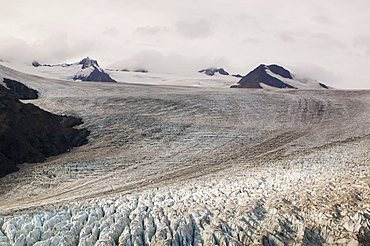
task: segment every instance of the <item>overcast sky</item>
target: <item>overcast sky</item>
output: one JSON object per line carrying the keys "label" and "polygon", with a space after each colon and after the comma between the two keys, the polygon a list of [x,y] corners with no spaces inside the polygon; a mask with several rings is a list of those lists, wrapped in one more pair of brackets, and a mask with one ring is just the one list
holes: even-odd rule
{"label": "overcast sky", "polygon": [[197,70],[211,66],[224,67],[228,72],[245,74],[261,63],[282,65],[292,72],[307,75],[335,87],[344,88],[370,88],[370,0],[260,0],[256,1],[242,0],[114,0],[14,0],[0,2],[0,59],[13,61],[30,62],[37,60],[41,63],[51,63],[76,62],[87,56],[97,60],[103,68],[115,66],[140,67],[155,71],[181,71]]}

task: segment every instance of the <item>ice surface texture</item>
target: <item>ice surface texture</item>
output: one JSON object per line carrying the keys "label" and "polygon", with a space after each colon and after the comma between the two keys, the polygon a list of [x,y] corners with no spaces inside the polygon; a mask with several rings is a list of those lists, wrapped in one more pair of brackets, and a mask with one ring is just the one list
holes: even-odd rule
{"label": "ice surface texture", "polygon": [[365,244],[369,239],[369,199],[370,91],[302,90],[237,90],[218,88],[201,88],[139,85],[115,83],[80,83],[46,79],[27,75],[8,70],[1,70],[4,75],[12,75],[14,79],[26,79],[28,85],[38,90],[42,96],[34,103],[43,108],[57,114],[80,115],[91,132],[89,143],[57,158],[50,159],[44,164],[30,165],[0,180],[1,245],[27,244],[46,245],[295,245],[352,245]]}

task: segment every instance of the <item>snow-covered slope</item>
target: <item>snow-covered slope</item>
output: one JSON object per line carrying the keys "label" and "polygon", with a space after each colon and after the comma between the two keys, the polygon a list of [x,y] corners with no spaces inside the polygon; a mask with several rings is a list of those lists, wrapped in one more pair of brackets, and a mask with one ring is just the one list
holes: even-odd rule
{"label": "snow-covered slope", "polygon": [[230,76],[225,76],[217,74],[212,77],[197,73],[178,74],[172,73],[155,73],[149,72],[147,73],[129,72],[113,70],[109,70],[110,75],[114,78],[119,82],[136,84],[159,85],[181,86],[202,87],[206,87],[227,88],[236,83],[238,80],[237,78]]}
{"label": "snow-covered slope", "polygon": [[[97,61],[87,57],[78,62],[71,64],[63,63],[65,64],[49,65],[42,65],[35,61],[32,64],[34,68],[34,73],[45,75],[43,76],[47,77],[70,80],[90,81],[103,82],[115,82],[115,80],[110,77],[109,74],[105,73],[103,69],[99,66]],[[29,71],[33,71],[30,68]]]}
{"label": "snow-covered slope", "polygon": [[[202,74],[196,72],[192,73],[180,73],[180,74],[168,72],[169,73],[163,73],[149,72],[145,73],[141,72],[115,69],[105,69],[104,71],[113,79],[118,82],[123,83],[157,85],[183,86],[200,87],[220,87],[227,88],[236,83],[239,79],[232,76],[224,76],[216,73],[213,77]],[[4,62],[0,62],[3,65],[22,72],[48,78],[67,80],[72,80],[78,74],[85,73],[87,76],[93,68],[88,68],[83,70],[81,64],[77,63],[71,65],[65,64],[50,66],[52,65],[40,66],[36,67],[22,64]]]}
{"label": "snow-covered slope", "polygon": [[324,84],[317,81],[313,79],[298,75],[292,74],[289,71],[282,67],[277,65],[266,65],[262,64],[249,73],[240,80],[237,85],[231,86],[234,88],[280,88],[303,89],[329,89],[329,87]]}

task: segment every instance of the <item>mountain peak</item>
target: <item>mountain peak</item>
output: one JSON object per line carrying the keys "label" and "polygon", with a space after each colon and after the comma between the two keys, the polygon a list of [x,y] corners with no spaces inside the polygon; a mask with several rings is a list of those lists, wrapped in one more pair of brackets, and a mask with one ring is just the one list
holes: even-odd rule
{"label": "mountain peak", "polygon": [[100,68],[98,64],[97,60],[89,59],[91,58],[87,57],[83,59],[78,63],[84,66],[82,66],[82,69],[85,69],[91,66],[98,68]]}
{"label": "mountain peak", "polygon": [[97,60],[89,59],[91,58],[87,57],[83,59],[77,64],[82,65],[81,70],[77,72],[77,73],[73,78],[73,80],[89,81],[104,82],[117,82],[114,80],[106,73],[104,71],[98,64]]}
{"label": "mountain peak", "polygon": [[69,76],[62,77],[65,79],[69,79],[85,81],[106,82],[117,82],[111,78],[109,74],[108,74],[101,68],[96,60],[89,58],[91,57],[87,57],[78,62],[70,64],[64,63],[65,64],[49,65],[45,64],[41,65],[38,61],[33,61],[31,65],[37,68],[42,67],[52,69],[56,71],[62,72],[64,74]]}
{"label": "mountain peak", "polygon": [[233,88],[280,88],[303,89],[329,89],[326,85],[315,80],[308,78],[301,77],[296,75],[292,75],[288,70],[281,66],[275,64],[269,65],[261,64],[245,76],[239,81],[237,85],[230,86]]}

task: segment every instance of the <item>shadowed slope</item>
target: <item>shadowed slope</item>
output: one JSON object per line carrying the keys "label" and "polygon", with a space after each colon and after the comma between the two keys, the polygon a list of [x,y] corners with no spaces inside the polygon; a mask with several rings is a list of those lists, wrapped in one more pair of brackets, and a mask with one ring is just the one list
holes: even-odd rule
{"label": "shadowed slope", "polygon": [[73,147],[82,145],[87,142],[88,130],[84,129],[74,129],[73,127],[77,125],[82,124],[82,120],[74,117],[60,116],[47,112],[32,104],[23,104],[17,98],[29,98],[25,95],[29,94],[33,97],[37,95],[34,90],[30,89],[19,82],[5,79],[3,80],[13,85],[14,90],[10,91],[1,85],[0,100],[0,178],[19,169],[15,165],[26,162],[30,163],[43,161],[48,157],[60,154],[67,151]]}

